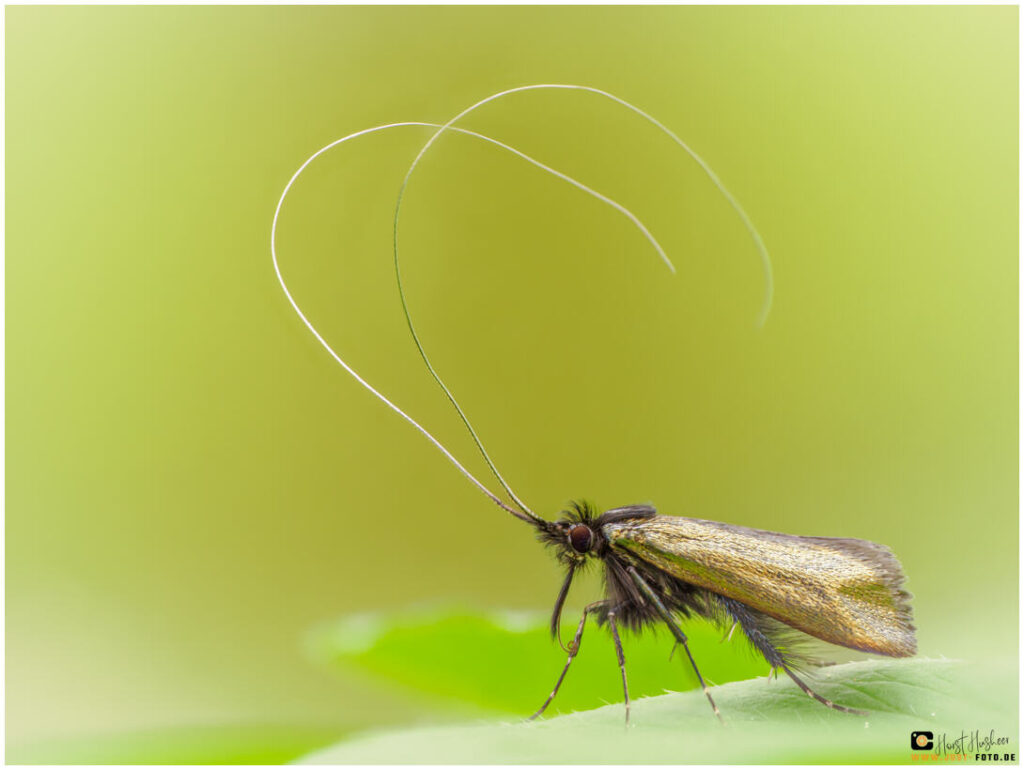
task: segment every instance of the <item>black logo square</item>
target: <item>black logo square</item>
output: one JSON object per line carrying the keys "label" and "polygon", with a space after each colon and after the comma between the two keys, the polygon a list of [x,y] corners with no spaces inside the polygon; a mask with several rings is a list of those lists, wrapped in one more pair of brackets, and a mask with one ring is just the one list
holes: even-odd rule
{"label": "black logo square", "polygon": [[928,731],[912,731],[910,740],[911,748],[915,750],[922,751],[931,750],[934,745],[934,736],[932,732]]}

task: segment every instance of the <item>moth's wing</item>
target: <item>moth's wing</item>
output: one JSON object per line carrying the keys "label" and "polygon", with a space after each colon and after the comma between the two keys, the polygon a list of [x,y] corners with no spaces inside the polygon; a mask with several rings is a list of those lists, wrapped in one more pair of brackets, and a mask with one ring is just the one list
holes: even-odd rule
{"label": "moth's wing", "polygon": [[602,532],[616,552],[628,560],[638,560],[686,582],[734,600],[819,639],[850,648],[900,657],[917,652],[908,593],[901,588],[904,577],[899,563],[887,547],[863,540],[840,538],[801,537],[682,517],[657,516],[611,522],[602,526]]}
{"label": "moth's wing", "polygon": [[754,649],[761,653],[772,667],[778,667],[780,662],[793,670],[834,665],[838,663],[863,659],[861,651],[837,646],[812,636],[763,613],[729,598],[705,590],[704,595],[708,611],[702,614],[723,629],[723,638],[732,637],[737,625]]}

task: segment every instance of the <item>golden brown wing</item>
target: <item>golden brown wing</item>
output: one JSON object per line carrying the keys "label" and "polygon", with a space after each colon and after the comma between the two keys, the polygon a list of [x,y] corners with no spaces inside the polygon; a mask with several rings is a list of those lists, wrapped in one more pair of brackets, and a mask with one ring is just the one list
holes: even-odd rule
{"label": "golden brown wing", "polygon": [[743,603],[816,638],[851,648],[898,657],[913,655],[917,651],[908,593],[901,588],[904,577],[899,563],[886,546],[854,539],[792,536],[709,521],[679,517],[657,516],[605,524],[602,530],[615,552],[629,559],[639,559],[686,582]]}

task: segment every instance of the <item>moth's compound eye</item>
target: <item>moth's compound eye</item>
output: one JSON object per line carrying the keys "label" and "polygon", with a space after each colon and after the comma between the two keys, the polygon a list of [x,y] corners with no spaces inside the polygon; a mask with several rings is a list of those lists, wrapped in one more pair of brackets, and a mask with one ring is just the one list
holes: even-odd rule
{"label": "moth's compound eye", "polygon": [[593,542],[593,534],[590,528],[585,525],[579,524],[571,528],[568,535],[570,544],[577,553],[583,554],[588,552]]}

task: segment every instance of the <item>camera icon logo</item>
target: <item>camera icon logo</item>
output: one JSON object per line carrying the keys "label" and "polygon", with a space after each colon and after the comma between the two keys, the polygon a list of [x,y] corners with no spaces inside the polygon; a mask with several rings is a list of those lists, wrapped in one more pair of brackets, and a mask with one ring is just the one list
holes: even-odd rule
{"label": "camera icon logo", "polygon": [[910,743],[912,748],[919,751],[932,749],[934,745],[934,734],[930,731],[915,731],[911,733]]}

